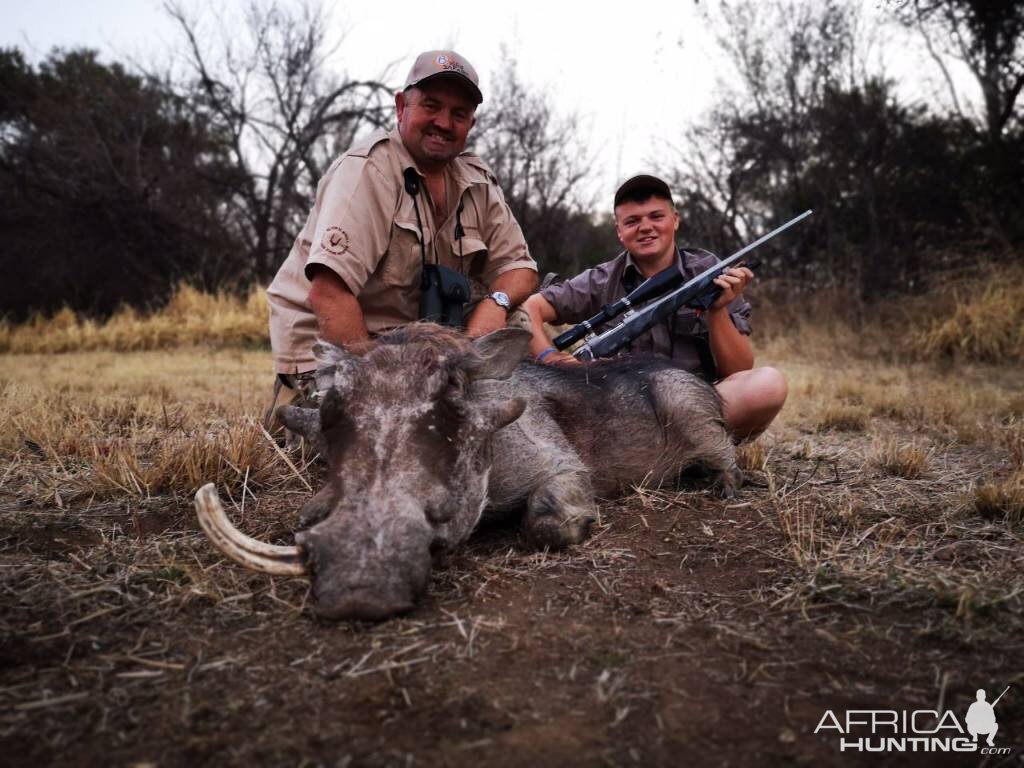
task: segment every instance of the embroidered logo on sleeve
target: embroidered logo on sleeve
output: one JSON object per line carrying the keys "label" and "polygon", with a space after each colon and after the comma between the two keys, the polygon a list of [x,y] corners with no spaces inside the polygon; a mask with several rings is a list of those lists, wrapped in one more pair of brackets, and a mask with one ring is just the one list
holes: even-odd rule
{"label": "embroidered logo on sleeve", "polygon": [[333,255],[342,255],[348,250],[349,244],[349,238],[346,232],[339,227],[333,226],[327,228],[321,240],[321,246],[324,250]]}

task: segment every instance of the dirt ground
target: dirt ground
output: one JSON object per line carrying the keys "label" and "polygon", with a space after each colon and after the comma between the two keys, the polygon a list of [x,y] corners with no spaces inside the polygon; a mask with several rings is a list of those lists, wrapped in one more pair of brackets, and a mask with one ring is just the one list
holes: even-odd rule
{"label": "dirt ground", "polygon": [[[199,531],[188,493],[79,495],[71,501],[37,492],[48,469],[48,446],[26,438],[0,462],[0,758],[5,765],[204,765],[221,764],[377,766],[724,765],[1024,765],[1024,555],[1020,526],[1013,520],[983,517],[971,506],[971,487],[1009,470],[1005,451],[992,441],[967,442],[875,414],[863,426],[827,428],[797,419],[745,452],[748,483],[734,500],[721,501],[695,479],[678,489],[639,489],[634,495],[602,504],[600,524],[586,544],[561,554],[530,551],[511,524],[485,527],[436,569],[426,600],[409,616],[373,625],[330,624],[310,616],[306,582],[255,575],[218,556]],[[835,732],[813,732],[827,710],[952,710],[961,723],[978,687],[992,698],[1011,685],[997,709],[1001,755],[841,753]],[[295,481],[236,498],[231,514],[243,529],[270,542],[289,543],[306,489]],[[881,438],[909,443],[927,450],[926,468],[918,478],[894,477],[871,462]]]}

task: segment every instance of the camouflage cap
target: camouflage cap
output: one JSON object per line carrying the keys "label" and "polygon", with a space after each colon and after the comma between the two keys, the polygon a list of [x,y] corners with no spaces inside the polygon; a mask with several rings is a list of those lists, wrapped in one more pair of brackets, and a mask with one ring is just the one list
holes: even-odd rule
{"label": "camouflage cap", "polygon": [[460,79],[472,94],[476,104],[480,104],[483,99],[479,86],[479,79],[476,71],[466,59],[454,51],[446,50],[433,50],[421,53],[416,59],[407,77],[403,90],[419,85],[428,80],[443,76],[454,76]]}
{"label": "camouflage cap", "polygon": [[616,207],[634,193],[640,191],[665,198],[672,202],[672,194],[669,185],[659,178],[652,175],[642,174],[631,177],[621,184],[615,194],[614,205]]}

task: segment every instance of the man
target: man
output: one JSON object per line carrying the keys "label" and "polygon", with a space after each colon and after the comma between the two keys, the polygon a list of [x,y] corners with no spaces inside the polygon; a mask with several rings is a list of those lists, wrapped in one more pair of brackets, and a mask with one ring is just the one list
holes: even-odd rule
{"label": "man", "polygon": [[465,325],[469,335],[478,336],[505,326],[508,312],[527,298],[536,286],[536,269],[522,234],[489,168],[476,156],[463,151],[482,97],[476,72],[466,60],[453,51],[429,51],[418,55],[402,91],[396,94],[397,129],[377,133],[336,160],[320,181],[312,210],[289,255],[268,290],[271,340],[275,369],[284,385],[308,395],[316,362],[311,348],[318,337],[337,345],[347,346],[420,317],[421,276],[427,264],[445,266],[483,286]]}
{"label": "man", "polygon": [[[544,323],[578,323],[596,314],[602,307],[621,298],[646,279],[673,265],[689,280],[718,261],[707,250],[679,250],[674,242],[680,221],[667,183],[653,176],[643,175],[629,179],[617,190],[614,201],[616,234],[626,250],[614,259],[594,267],[569,280],[545,287],[524,304],[532,325],[531,350],[538,360],[548,363],[579,362],[569,354],[557,352],[543,329]],[[750,306],[741,293],[754,276],[747,267],[727,269],[715,282],[723,293],[704,314],[684,307],[631,343],[626,351],[663,354],[687,370],[701,375],[714,384],[722,399],[727,428],[738,441],[762,432],[779,412],[786,398],[787,386],[783,375],[773,368],[753,368],[754,357],[748,337]]]}

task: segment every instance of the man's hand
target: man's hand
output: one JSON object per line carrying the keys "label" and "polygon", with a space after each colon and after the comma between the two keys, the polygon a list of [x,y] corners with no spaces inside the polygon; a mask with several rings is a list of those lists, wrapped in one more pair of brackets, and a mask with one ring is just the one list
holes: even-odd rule
{"label": "man's hand", "polygon": [[722,293],[711,306],[712,310],[724,308],[735,299],[742,294],[746,286],[752,281],[754,276],[751,270],[746,267],[726,269],[719,277],[714,280],[714,284],[722,288]]}
{"label": "man's hand", "polygon": [[[501,291],[509,297],[511,306],[515,307],[523,303],[537,287],[537,276],[534,270],[523,268],[516,268],[508,271],[498,276],[488,287],[489,292]],[[508,313],[489,296],[480,300],[467,321],[466,332],[469,337],[478,337],[507,326]]]}
{"label": "man's hand", "polygon": [[469,337],[475,338],[506,327],[507,321],[507,315],[506,310],[497,304],[492,298],[486,297],[480,300],[467,321],[466,332]]}

